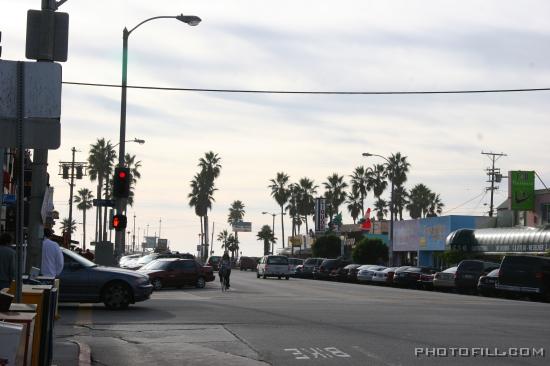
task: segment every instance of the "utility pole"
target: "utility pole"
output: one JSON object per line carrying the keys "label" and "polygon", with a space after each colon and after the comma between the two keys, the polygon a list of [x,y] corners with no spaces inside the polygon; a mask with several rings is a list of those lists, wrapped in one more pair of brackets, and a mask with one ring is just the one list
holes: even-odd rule
{"label": "utility pole", "polygon": [[60,171],[59,175],[61,175],[63,179],[71,179],[69,184],[70,188],[69,207],[69,243],[72,235],[73,208],[74,186],[75,186],[74,179],[82,179],[85,174],[87,166],[87,162],[75,162],[75,153],[79,151],[74,147],[72,147],[72,158],[70,162],[59,162]]}
{"label": "utility pole", "polygon": [[132,253],[135,252],[135,248],[136,228],[136,224],[135,222],[136,216],[134,212],[133,219],[133,228],[132,245]]}
{"label": "utility pole", "polygon": [[159,233],[158,237],[161,238],[161,229],[162,219],[159,219]]}
{"label": "utility pole", "polygon": [[500,183],[503,177],[501,173],[499,168],[495,168],[495,162],[504,156],[508,156],[503,153],[483,152],[482,150],[481,154],[488,156],[491,161],[491,167],[486,168],[487,174],[489,177],[488,183],[491,183],[491,186],[486,188],[487,191],[491,190],[490,199],[490,207],[488,213],[489,217],[493,217],[494,211],[494,191],[500,187],[494,185],[496,183]]}

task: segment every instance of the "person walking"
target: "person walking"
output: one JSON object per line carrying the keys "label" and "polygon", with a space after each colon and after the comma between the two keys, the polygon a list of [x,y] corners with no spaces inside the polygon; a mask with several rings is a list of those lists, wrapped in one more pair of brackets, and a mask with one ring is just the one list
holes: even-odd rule
{"label": "person walking", "polygon": [[44,231],[44,239],[42,243],[42,257],[41,272],[43,276],[52,277],[56,277],[62,272],[64,264],[64,260],[62,251],[58,244],[51,239],[53,234],[53,230],[46,228]]}
{"label": "person walking", "polygon": [[12,242],[12,237],[8,233],[0,234],[0,289],[6,288],[10,287],[11,282],[14,280],[15,274],[15,251],[9,246]]}

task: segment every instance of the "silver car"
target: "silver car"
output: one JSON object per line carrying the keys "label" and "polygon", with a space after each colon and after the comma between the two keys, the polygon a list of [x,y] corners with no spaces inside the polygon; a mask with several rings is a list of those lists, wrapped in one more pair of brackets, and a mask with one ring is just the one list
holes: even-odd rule
{"label": "silver car", "polygon": [[357,274],[357,278],[359,282],[371,282],[373,277],[373,275],[376,271],[380,271],[385,269],[388,267],[382,266],[369,266],[369,267],[361,269],[359,266],[359,270]]}
{"label": "silver car", "polygon": [[455,274],[457,270],[457,266],[451,267],[441,272],[435,273],[433,281],[433,285],[434,289],[443,290],[450,290],[455,288]]}
{"label": "silver car", "polygon": [[257,278],[263,277],[264,279],[268,277],[278,277],[280,280],[283,276],[287,281],[291,274],[289,261],[287,257],[283,256],[275,255],[268,255],[261,258],[260,262],[258,265]]}

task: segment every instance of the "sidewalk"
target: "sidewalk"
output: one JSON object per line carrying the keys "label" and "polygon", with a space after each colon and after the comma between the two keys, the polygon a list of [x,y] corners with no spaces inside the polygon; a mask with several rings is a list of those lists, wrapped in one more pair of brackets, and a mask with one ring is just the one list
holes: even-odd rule
{"label": "sidewalk", "polygon": [[53,353],[52,366],[87,366],[91,365],[91,355],[90,348],[86,344],[79,342],[67,340],[54,340],[53,347]]}

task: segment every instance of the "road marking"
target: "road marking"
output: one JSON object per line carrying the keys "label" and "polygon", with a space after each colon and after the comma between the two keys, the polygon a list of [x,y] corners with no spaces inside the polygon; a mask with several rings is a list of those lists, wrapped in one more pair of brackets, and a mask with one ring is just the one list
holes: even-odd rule
{"label": "road marking", "polygon": [[284,349],[285,352],[289,352],[293,355],[295,359],[300,360],[322,359],[335,358],[351,358],[351,355],[347,354],[336,347],[310,347],[306,348],[288,348]]}
{"label": "road marking", "polygon": [[389,366],[395,366],[395,364],[389,363],[385,361],[380,357],[375,354],[372,353],[359,346],[352,346],[352,348],[353,348],[366,356],[379,362],[384,365]]}

